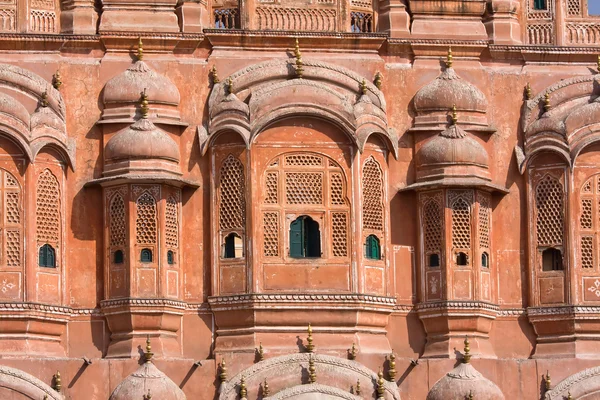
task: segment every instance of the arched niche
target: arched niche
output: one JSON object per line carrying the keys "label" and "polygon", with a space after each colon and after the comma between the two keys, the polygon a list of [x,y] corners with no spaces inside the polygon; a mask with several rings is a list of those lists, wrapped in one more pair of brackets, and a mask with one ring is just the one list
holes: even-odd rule
{"label": "arched niche", "polygon": [[0,366],[0,398],[4,399],[25,400],[38,400],[42,399],[55,400],[62,400],[65,398],[49,386],[35,377],[15,368]]}
{"label": "arched niche", "polygon": [[593,368],[589,368],[568,377],[560,382],[551,390],[547,392],[544,397],[544,400],[561,400],[566,399],[570,395],[573,400],[592,400],[600,397],[600,367],[595,367]]}

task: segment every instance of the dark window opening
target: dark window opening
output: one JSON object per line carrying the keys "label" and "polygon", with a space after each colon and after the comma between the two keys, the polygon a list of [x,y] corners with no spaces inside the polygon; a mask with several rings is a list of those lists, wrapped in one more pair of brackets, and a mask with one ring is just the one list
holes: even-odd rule
{"label": "dark window opening", "polygon": [[118,250],[114,252],[113,259],[113,263],[116,264],[122,264],[124,261],[124,254],[122,250]]}
{"label": "dark window opening", "polygon": [[548,248],[542,252],[542,267],[543,271],[558,271],[563,270],[562,259],[562,255],[559,249],[552,248]]}
{"label": "dark window opening", "polygon": [[318,222],[307,216],[300,216],[290,224],[290,256],[294,258],[317,257],[321,257],[320,232]]}
{"label": "dark window opening", "polygon": [[169,250],[167,253],[167,261],[168,265],[173,265],[175,263],[174,260],[174,255],[173,251]]}
{"label": "dark window opening", "polygon": [[242,248],[242,240],[240,236],[236,233],[231,233],[225,237],[224,245],[223,250],[223,258],[242,258],[243,254]]}
{"label": "dark window opening", "polygon": [[140,254],[140,258],[141,262],[151,262],[153,261],[153,257],[152,252],[150,249],[142,249]]}
{"label": "dark window opening", "polygon": [[440,265],[440,258],[438,254],[430,254],[429,257],[429,267],[439,267]]}
{"label": "dark window opening", "polygon": [[370,235],[366,238],[365,247],[365,256],[367,259],[380,260],[381,258],[381,253],[380,242],[378,237],[374,235]]}
{"label": "dark window opening", "polygon": [[534,7],[532,7],[536,10],[547,10],[547,0],[534,0]]}
{"label": "dark window opening", "polygon": [[38,263],[40,267],[44,267],[55,268],[56,266],[56,261],[55,250],[52,246],[48,244],[44,244],[44,245],[40,247],[39,252],[39,263]]}
{"label": "dark window opening", "polygon": [[483,252],[481,258],[481,264],[483,268],[489,268],[489,256],[487,252]]}
{"label": "dark window opening", "polygon": [[460,252],[456,254],[456,264],[459,266],[467,266],[468,264],[468,258],[465,252]]}

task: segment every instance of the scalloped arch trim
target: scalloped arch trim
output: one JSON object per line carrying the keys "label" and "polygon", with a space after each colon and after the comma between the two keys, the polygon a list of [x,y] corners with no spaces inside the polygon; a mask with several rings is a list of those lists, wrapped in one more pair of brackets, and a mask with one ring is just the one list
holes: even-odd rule
{"label": "scalloped arch trim", "polygon": [[48,400],[64,400],[64,397],[42,381],[33,376],[15,368],[0,366],[0,395],[2,388],[6,388],[20,394],[25,398],[33,400],[38,400],[43,399],[46,395]]}

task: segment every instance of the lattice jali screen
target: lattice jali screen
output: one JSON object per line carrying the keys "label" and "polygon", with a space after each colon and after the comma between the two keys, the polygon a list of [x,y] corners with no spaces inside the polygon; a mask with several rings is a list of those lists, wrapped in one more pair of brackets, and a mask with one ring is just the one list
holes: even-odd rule
{"label": "lattice jali screen", "polygon": [[599,175],[595,175],[586,180],[583,184],[580,191],[579,230],[579,258],[582,268],[587,269],[595,268],[596,258],[597,238],[600,232],[600,224],[598,212],[600,205],[600,182]]}
{"label": "lattice jali screen", "polygon": [[220,172],[219,191],[218,189],[219,199],[219,228],[222,230],[244,229],[245,221],[245,186],[244,169],[242,163],[230,154],[223,163]]}
{"label": "lattice jali screen", "polygon": [[594,236],[582,236],[580,244],[581,248],[581,264],[582,268],[594,268]]}
{"label": "lattice jali screen", "polygon": [[46,169],[38,177],[36,193],[36,236],[38,243],[47,243],[58,244],[60,235],[60,198],[59,185],[58,181],[51,171]]}
{"label": "lattice jali screen", "polygon": [[6,244],[5,248],[6,260],[6,265],[9,267],[17,267],[21,266],[21,231],[16,229],[6,229]]}
{"label": "lattice jali screen", "polygon": [[546,175],[538,182],[535,193],[536,199],[536,224],[537,242],[538,246],[545,246],[562,245],[563,241],[564,223],[564,195],[563,186],[558,179],[550,175]]}
{"label": "lattice jali screen", "polygon": [[363,208],[362,212],[363,222],[363,228],[368,229],[383,231],[383,173],[378,162],[370,157],[364,164],[362,172]]}
{"label": "lattice jali screen", "polygon": [[592,199],[581,199],[581,205],[580,228],[582,229],[593,229],[592,216]]}
{"label": "lattice jali screen", "polygon": [[309,154],[293,154],[291,155],[287,155],[284,157],[285,161],[285,166],[323,166],[323,157],[317,155]]}
{"label": "lattice jali screen", "polygon": [[323,172],[286,172],[285,176],[286,202],[289,204],[307,204],[318,205],[323,204]]}
{"label": "lattice jali screen", "polygon": [[264,256],[269,257],[277,257],[280,255],[279,248],[279,238],[280,234],[279,225],[279,212],[264,212],[263,215],[263,252]]}
{"label": "lattice jali screen", "polygon": [[278,204],[278,172],[269,172],[266,174],[265,185],[265,204]]}
{"label": "lattice jali screen", "polygon": [[122,247],[126,246],[127,235],[126,234],[126,223],[125,202],[121,194],[117,193],[113,197],[110,202],[109,209],[110,226],[109,237],[109,242],[111,247]]}
{"label": "lattice jali screen", "polygon": [[348,248],[347,243],[347,213],[335,212],[331,214],[332,226],[332,253],[334,257],[346,257]]}
{"label": "lattice jali screen", "polygon": [[437,253],[441,252],[442,244],[443,220],[443,214],[441,205],[439,202],[432,199],[427,201],[424,206],[422,212],[422,219],[424,227],[424,246],[426,254]]}
{"label": "lattice jali screen", "polygon": [[337,27],[337,11],[332,8],[323,9],[315,8],[284,7],[278,6],[262,6],[256,8],[256,17],[259,30],[283,30],[306,31],[336,31]]}
{"label": "lattice jali screen", "polygon": [[167,247],[176,249],[178,246],[179,222],[178,217],[179,213],[178,208],[178,202],[173,196],[169,196],[166,203],[165,226],[165,238]]}
{"label": "lattice jali screen", "polygon": [[19,193],[15,191],[7,191],[5,195],[6,205],[6,210],[5,214],[6,222],[10,224],[20,224],[21,220],[20,209],[20,204]]}
{"label": "lattice jali screen", "polygon": [[157,240],[157,212],[156,199],[147,191],[141,194],[138,198],[136,204],[137,213],[136,218],[136,242],[139,244],[156,244]]}
{"label": "lattice jali screen", "polygon": [[581,0],[567,0],[567,15],[571,17],[574,16],[581,16]]}
{"label": "lattice jali screen", "polygon": [[471,245],[471,206],[464,198],[460,197],[453,202],[451,207],[452,211],[452,246],[456,249],[470,249]]}
{"label": "lattice jali screen", "polygon": [[335,172],[330,174],[330,199],[331,205],[345,205],[346,203],[344,199],[344,191],[343,178],[341,173]]}
{"label": "lattice jali screen", "polygon": [[8,267],[20,267],[22,260],[22,225],[23,221],[22,212],[22,195],[19,184],[15,177],[7,171],[0,169],[0,175],[2,181],[0,199],[4,216],[0,221],[0,231],[4,236],[1,241],[3,246],[2,256],[4,264]]}
{"label": "lattice jali screen", "polygon": [[479,192],[478,198],[479,200],[478,225],[479,247],[485,249],[490,249],[490,221],[491,217],[490,200],[488,196]]}

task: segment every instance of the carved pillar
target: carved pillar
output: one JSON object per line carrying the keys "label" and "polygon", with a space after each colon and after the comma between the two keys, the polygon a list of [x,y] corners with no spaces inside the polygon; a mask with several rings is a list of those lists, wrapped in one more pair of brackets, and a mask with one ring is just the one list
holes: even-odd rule
{"label": "carved pillar", "polygon": [[379,5],[378,24],[377,31],[380,32],[387,33],[392,37],[405,37],[410,35],[410,19],[405,2],[407,0],[380,0]]}
{"label": "carved pillar", "polygon": [[211,22],[211,16],[208,10],[207,2],[203,0],[195,0],[193,1],[184,1],[180,2],[177,8],[177,13],[179,20],[180,27],[182,32],[191,33],[199,33],[205,28],[212,28]]}
{"label": "carved pillar", "polygon": [[440,37],[451,38],[462,38],[471,40],[480,39],[480,40],[487,39],[487,33],[482,21],[482,17],[484,13],[486,4],[486,0],[476,0],[472,1],[462,0],[449,0],[441,1],[419,0],[409,0],[410,8],[413,19],[411,33],[420,37],[436,39]]}
{"label": "carved pillar", "polygon": [[94,1],[90,0],[63,0],[61,3],[61,13],[60,17],[61,33],[78,34],[95,34],[97,30],[97,23],[98,15],[95,8]]}
{"label": "carved pillar", "polygon": [[140,26],[144,26],[147,31],[156,32],[179,32],[180,28],[175,10],[177,4],[177,0],[158,0],[150,3],[137,3],[133,5],[127,0],[102,0],[102,12],[100,18],[99,32],[112,31],[122,31],[139,32]]}
{"label": "carved pillar", "polygon": [[520,10],[520,3],[516,0],[488,0],[487,15],[485,26],[489,36],[495,44],[517,44],[522,42],[521,37],[521,26],[518,17]]}

